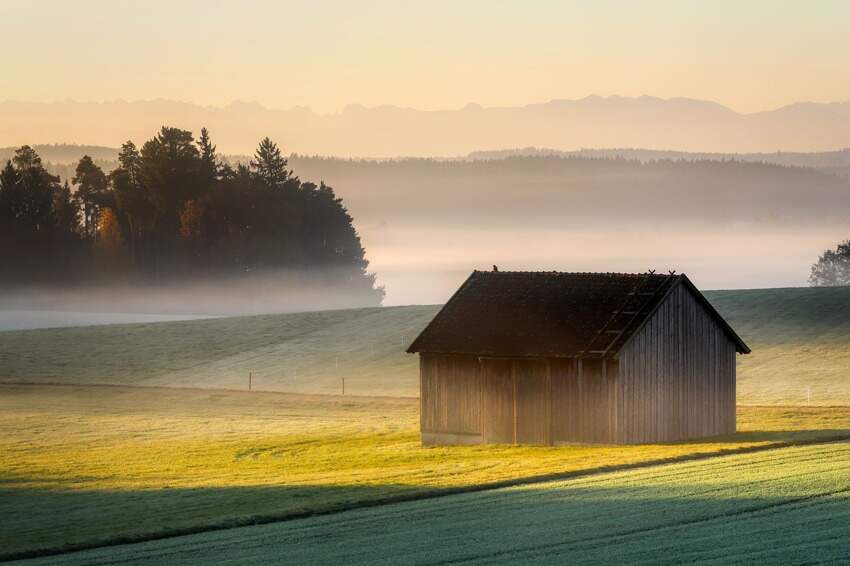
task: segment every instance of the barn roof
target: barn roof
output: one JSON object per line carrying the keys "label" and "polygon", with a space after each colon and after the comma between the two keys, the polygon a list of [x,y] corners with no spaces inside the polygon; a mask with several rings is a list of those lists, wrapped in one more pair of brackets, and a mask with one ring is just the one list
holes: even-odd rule
{"label": "barn roof", "polygon": [[686,285],[742,353],[749,353],[749,348],[688,279],[685,275],[653,274],[474,271],[406,351],[503,357],[603,357],[613,355],[642,327],[675,286]]}

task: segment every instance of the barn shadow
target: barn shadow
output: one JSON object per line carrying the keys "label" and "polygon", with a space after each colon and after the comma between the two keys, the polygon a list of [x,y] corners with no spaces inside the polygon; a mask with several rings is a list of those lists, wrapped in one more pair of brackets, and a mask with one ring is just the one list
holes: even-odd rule
{"label": "barn shadow", "polygon": [[[845,544],[840,537],[850,535],[850,523],[841,521],[847,498],[818,497],[812,504],[812,493],[829,496],[830,482],[811,493],[780,473],[754,481],[735,471],[716,478],[714,469],[702,473],[696,466],[688,475],[676,470],[665,479],[656,469],[603,484],[587,481],[537,485],[386,506],[393,498],[374,501],[368,511],[309,520],[317,514],[302,513],[309,523],[289,524],[274,514],[238,515],[264,501],[267,511],[288,498],[340,496],[336,504],[351,508],[355,498],[369,495],[374,488],[363,486],[286,486],[75,492],[71,490],[22,490],[14,497],[31,499],[34,516],[2,517],[3,559],[106,546],[82,556],[83,562],[106,558],[113,563],[142,557],[151,562],[217,563],[225,560],[224,552],[246,563],[385,563],[388,556],[403,555],[408,563],[478,560],[507,563],[531,561],[542,556],[544,563],[568,563],[575,559],[591,563],[657,562],[660,555],[695,560],[716,558],[718,548],[735,547],[744,552],[772,552],[771,544],[761,542],[764,528],[786,529],[789,542],[795,537],[805,542],[809,560],[820,555],[819,547],[798,527],[818,516],[837,517],[825,525],[833,530],[827,544]],[[187,541],[175,540],[138,548],[117,545],[215,531],[219,533]],[[222,518],[215,522],[200,522],[198,513],[211,502],[222,506]],[[410,493],[409,485],[381,486],[384,495]],[[8,507],[7,490],[0,489],[0,507]],[[25,538],[12,539],[12,520]],[[258,529],[223,530],[250,525],[265,525]],[[50,508],[64,510],[50,515]]]}
{"label": "barn shadow", "polygon": [[[7,472],[0,474],[0,561],[46,555],[101,546],[108,546],[308,517],[414,499],[425,494],[438,495],[440,490],[407,485],[287,485],[138,489],[87,489],[30,487],[42,478],[15,475]],[[69,485],[85,483],[85,478],[62,478]]]}

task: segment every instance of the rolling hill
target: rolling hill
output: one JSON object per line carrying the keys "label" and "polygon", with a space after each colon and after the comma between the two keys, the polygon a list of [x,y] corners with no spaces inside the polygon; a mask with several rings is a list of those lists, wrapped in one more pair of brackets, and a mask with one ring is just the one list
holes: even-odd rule
{"label": "rolling hill", "polygon": [[[250,372],[254,389],[306,393],[341,393],[344,377],[346,394],[405,396],[418,396],[417,359],[403,350],[438,310],[438,306],[408,306],[154,323],[0,332],[0,382],[145,385],[238,389],[246,389]],[[850,402],[850,288],[790,288],[707,292],[707,296],[752,347],[753,355],[739,357],[738,400],[743,404],[842,405]]]}

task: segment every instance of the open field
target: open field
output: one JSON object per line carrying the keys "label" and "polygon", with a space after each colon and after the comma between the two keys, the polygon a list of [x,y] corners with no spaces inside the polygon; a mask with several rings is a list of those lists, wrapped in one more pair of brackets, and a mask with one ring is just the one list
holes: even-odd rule
{"label": "open field", "polygon": [[738,358],[738,403],[821,404],[850,404],[850,287],[829,288],[797,288],[711,292],[706,294],[715,306],[739,332],[754,351],[751,355]]}
{"label": "open field", "polygon": [[549,564],[579,563],[658,564],[690,562],[724,564],[840,562],[846,560],[850,551],[850,443],[842,442],[780,449],[594,475],[586,477],[360,509],[327,516],[206,533],[88,551],[35,561],[48,564],[207,563],[373,564],[498,563]]}
{"label": "open field", "polygon": [[122,387],[0,385],[0,547],[4,554],[105,543],[239,525],[464,490],[526,478],[590,472],[610,468],[796,442],[850,437],[850,408],[743,407],[739,411],[739,435],[688,443],[644,446],[474,447],[421,448],[417,432],[418,406],[416,399],[319,396],[273,393]]}
{"label": "open field", "polygon": [[[251,371],[255,390],[340,394],[343,376],[347,393],[367,395],[418,396],[417,358],[402,351],[438,310],[434,305],[350,310],[160,323],[0,332],[0,381],[85,384],[104,383],[245,389]],[[850,405],[850,288],[792,288],[707,292],[708,297],[754,350],[752,355],[739,357],[738,401],[743,404]]]}
{"label": "open field", "polygon": [[373,308],[142,324],[115,325],[0,332],[0,381],[87,384],[120,384],[247,389],[249,371],[253,376],[253,388],[258,390],[340,394],[344,376],[347,394],[418,396],[417,359],[403,352],[406,346],[436,312],[437,306]]}

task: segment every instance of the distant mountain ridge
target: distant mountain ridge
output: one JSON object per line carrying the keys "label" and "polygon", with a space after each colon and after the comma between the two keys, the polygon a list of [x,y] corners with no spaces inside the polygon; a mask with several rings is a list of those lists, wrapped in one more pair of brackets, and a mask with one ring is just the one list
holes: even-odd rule
{"label": "distant mountain ridge", "polygon": [[[753,163],[764,163],[792,167],[807,167],[826,173],[850,178],[850,148],[832,151],[818,152],[728,153],[702,153],[666,150],[654,150],[638,148],[584,148],[573,151],[566,151],[543,148],[527,147],[514,149],[473,151],[464,156],[445,159],[451,161],[501,160],[514,157],[606,159],[619,158],[644,162],[661,160],[714,161],[734,160]],[[118,148],[69,144],[36,144],[34,147],[51,172],[69,180],[73,175],[75,165],[83,155],[90,155],[104,170],[109,171],[117,166]],[[317,159],[324,165],[315,172],[321,177],[324,171],[334,167],[334,162],[345,162],[342,158],[327,157]],[[314,162],[317,158],[301,155],[289,155],[290,166],[298,168],[307,161]],[[222,159],[232,164],[250,161],[250,155],[222,155]],[[11,158],[17,146],[0,147],[0,164]],[[396,159],[397,162],[416,161],[416,158]]]}
{"label": "distant mountain ridge", "polygon": [[514,107],[483,107],[472,103],[460,109],[427,111],[385,105],[374,107],[350,105],[339,113],[319,114],[302,107],[276,111],[254,103],[235,102],[221,108],[167,100],[39,103],[10,101],[0,102],[0,145],[39,144],[71,139],[84,144],[116,147],[128,138],[139,142],[149,138],[163,123],[197,132],[202,125],[208,127],[223,153],[251,153],[258,140],[268,134],[288,152],[353,157],[387,157],[408,156],[439,157],[465,155],[484,147],[499,149],[533,146],[569,150],[585,147],[640,147],[655,150],[719,153],[821,152],[850,146],[850,102],[819,103],[800,102],[773,110],[741,114],[715,102],[683,98],[593,96],[572,100],[559,100]]}

